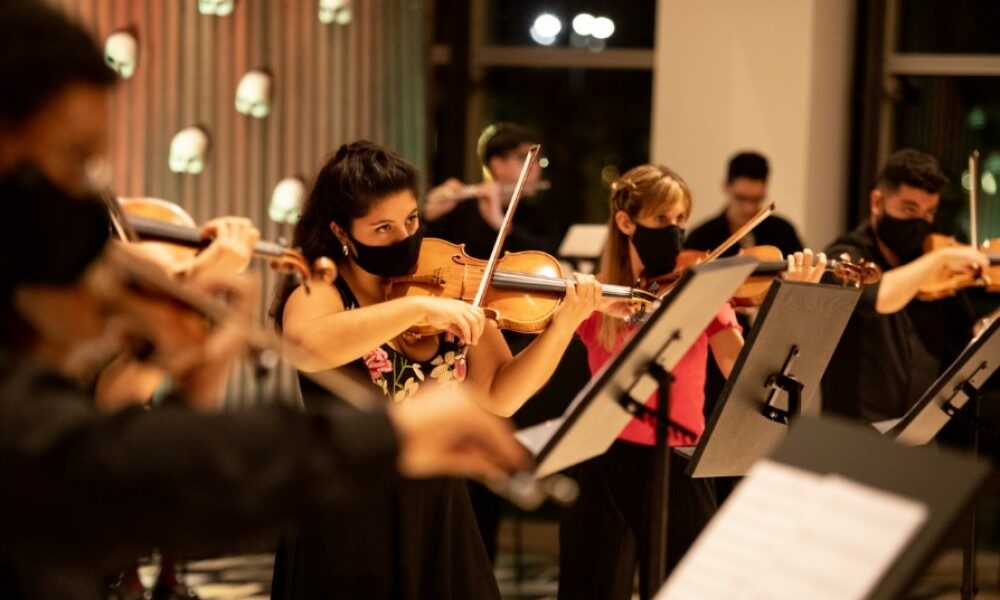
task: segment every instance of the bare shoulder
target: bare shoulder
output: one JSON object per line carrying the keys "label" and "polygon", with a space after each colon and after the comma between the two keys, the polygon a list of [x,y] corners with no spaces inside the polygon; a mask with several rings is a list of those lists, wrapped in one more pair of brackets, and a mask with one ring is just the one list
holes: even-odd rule
{"label": "bare shoulder", "polygon": [[283,319],[286,329],[293,328],[308,322],[315,318],[343,311],[345,307],[340,294],[335,286],[322,283],[311,285],[308,294],[303,286],[296,288],[289,297],[284,309]]}

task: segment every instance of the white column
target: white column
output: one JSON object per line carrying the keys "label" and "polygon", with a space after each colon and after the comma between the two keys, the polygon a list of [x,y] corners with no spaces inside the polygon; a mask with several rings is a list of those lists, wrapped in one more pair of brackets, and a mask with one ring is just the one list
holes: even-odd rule
{"label": "white column", "polygon": [[808,246],[823,247],[845,228],[849,131],[849,98],[852,72],[855,0],[658,0],[651,138],[651,159],[674,168],[690,183],[695,199],[694,224],[719,212],[723,203],[721,189],[728,157],[739,150],[755,149],[766,155],[771,163],[769,198],[778,204],[778,213],[793,221]]}

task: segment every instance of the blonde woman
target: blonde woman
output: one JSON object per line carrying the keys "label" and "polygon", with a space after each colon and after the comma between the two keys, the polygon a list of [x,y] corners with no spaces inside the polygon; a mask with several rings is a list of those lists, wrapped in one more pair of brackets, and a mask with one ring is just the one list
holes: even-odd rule
{"label": "blonde woman", "polygon": [[[596,598],[611,600],[632,598],[634,572],[638,564],[641,594],[645,599],[647,559],[650,547],[652,469],[655,464],[653,426],[634,418],[606,454],[576,466],[571,474],[581,485],[581,498],[565,516],[560,529],[560,574],[559,599]],[[631,169],[612,185],[608,236],[598,279],[604,283],[631,285],[643,275],[653,277],[673,271],[692,207],[692,197],[685,180],[665,166],[644,165]],[[733,307],[725,303],[696,342],[673,369],[668,443],[672,446],[695,445],[704,428],[703,406],[707,359],[709,352],[727,377],[744,343]],[[682,461],[671,460],[669,519],[667,570],[675,565],[714,512],[716,506],[713,491],[706,480],[693,480],[685,475]],[[596,372],[619,351],[634,328],[619,319],[595,311],[576,331],[587,349],[591,373]],[[790,269],[787,278],[818,282],[827,260],[806,250],[789,257]],[[655,407],[655,394],[646,405]]]}

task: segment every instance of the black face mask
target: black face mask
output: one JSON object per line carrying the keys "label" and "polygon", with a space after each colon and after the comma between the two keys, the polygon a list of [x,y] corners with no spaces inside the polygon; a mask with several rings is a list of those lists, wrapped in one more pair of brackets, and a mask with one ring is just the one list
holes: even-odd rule
{"label": "black face mask", "polygon": [[23,165],[0,177],[0,203],[4,211],[4,219],[0,221],[0,282],[7,286],[28,283],[54,285],[65,285],[74,282],[101,251],[109,239],[110,223],[106,207],[98,197],[77,197],[69,195],[47,178],[42,171],[31,165]]}
{"label": "black face mask", "polygon": [[643,264],[645,276],[656,277],[672,272],[676,264],[677,257],[681,249],[685,230],[675,224],[660,228],[649,228],[635,223],[636,230],[630,239]]}
{"label": "black face mask", "polygon": [[372,246],[363,244],[351,237],[351,241],[355,249],[354,262],[361,268],[369,273],[383,277],[397,277],[410,273],[416,266],[425,232],[421,227],[411,235],[404,239],[387,246]]}
{"label": "black face mask", "polygon": [[933,225],[925,220],[917,218],[909,219],[898,219],[883,212],[875,229],[877,236],[892,252],[896,254],[901,263],[905,264],[919,257],[922,253],[924,239],[932,232]]}

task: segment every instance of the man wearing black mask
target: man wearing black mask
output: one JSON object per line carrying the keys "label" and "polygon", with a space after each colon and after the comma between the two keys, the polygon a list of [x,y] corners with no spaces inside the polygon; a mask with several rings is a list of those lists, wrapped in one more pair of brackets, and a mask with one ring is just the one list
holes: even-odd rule
{"label": "man wearing black mask", "polygon": [[866,287],[821,383],[824,411],[872,422],[902,417],[971,338],[975,316],[965,294],[930,302],[915,299],[919,288],[927,279],[941,272],[961,273],[989,267],[985,255],[968,247],[942,248],[922,255],[923,241],[931,233],[941,194],[948,181],[935,158],[910,148],[894,152],[881,171],[876,188],[870,192],[870,218],[857,229],[836,240],[825,252],[833,258],[846,252],[854,258],[877,263],[885,271],[881,283]]}
{"label": "man wearing black mask", "polygon": [[[104,260],[113,249],[106,239],[108,216],[96,200],[67,195],[36,168],[20,168],[0,178],[0,196],[9,202],[8,219],[0,220],[0,490],[0,587],[5,598],[99,598],[103,576],[153,546],[176,553],[223,545],[255,535],[271,535],[310,511],[363,502],[392,488],[399,474],[417,477],[446,474],[496,475],[522,464],[523,456],[507,427],[465,399],[427,396],[422,403],[369,412],[331,407],[302,412],[283,403],[229,414],[203,414],[188,407],[217,395],[244,345],[237,332],[251,316],[240,309],[208,331],[164,331],[164,323],[176,323],[186,313],[188,325],[204,325],[205,320],[169,299],[126,286],[116,291],[107,285],[115,279]],[[149,360],[163,362],[176,385],[161,409],[149,411],[133,405],[110,415],[98,411],[85,389],[105,356],[114,356],[133,339],[168,340],[173,344],[186,343],[189,360],[167,360],[158,347]],[[242,298],[242,306],[252,306],[258,300],[253,293]]]}

